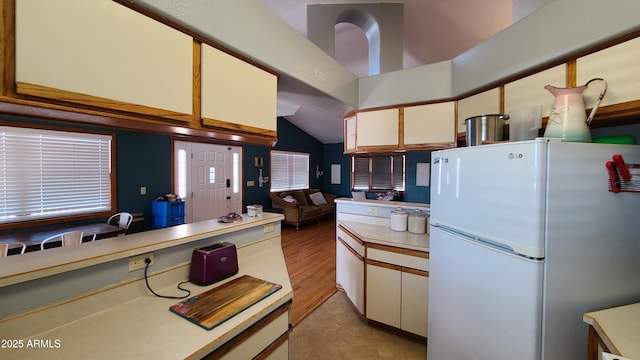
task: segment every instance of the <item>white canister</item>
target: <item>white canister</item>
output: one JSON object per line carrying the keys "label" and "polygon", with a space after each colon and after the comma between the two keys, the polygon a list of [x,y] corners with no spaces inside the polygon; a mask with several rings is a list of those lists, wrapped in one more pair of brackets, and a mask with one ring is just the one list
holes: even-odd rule
{"label": "white canister", "polygon": [[407,227],[409,232],[417,234],[422,234],[426,233],[427,225],[427,216],[421,210],[417,210],[408,215],[408,225]]}
{"label": "white canister", "polygon": [[396,231],[407,231],[408,217],[408,213],[399,207],[392,211],[390,217],[390,226],[391,230]]}

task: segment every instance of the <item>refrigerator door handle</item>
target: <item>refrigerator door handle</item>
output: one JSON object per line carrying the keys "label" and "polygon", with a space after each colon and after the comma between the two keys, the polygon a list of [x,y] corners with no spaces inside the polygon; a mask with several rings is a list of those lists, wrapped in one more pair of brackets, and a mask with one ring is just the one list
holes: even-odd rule
{"label": "refrigerator door handle", "polygon": [[522,254],[518,253],[511,247],[507,245],[503,244],[483,238],[475,236],[447,226],[442,224],[434,224],[432,226],[441,230],[445,232],[462,238],[468,241],[476,243],[480,245],[484,246],[510,254],[524,258],[531,259],[531,258]]}

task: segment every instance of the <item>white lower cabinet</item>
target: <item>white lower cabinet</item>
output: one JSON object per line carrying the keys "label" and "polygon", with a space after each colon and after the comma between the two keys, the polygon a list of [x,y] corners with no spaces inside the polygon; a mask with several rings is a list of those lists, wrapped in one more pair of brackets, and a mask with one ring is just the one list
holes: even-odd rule
{"label": "white lower cabinet", "polygon": [[341,286],[352,303],[358,310],[360,314],[364,314],[364,260],[347,242],[353,241],[348,234],[343,232],[339,229],[339,235],[336,244],[336,283]]}
{"label": "white lower cabinet", "polygon": [[429,279],[427,275],[418,272],[414,273],[410,271],[403,271],[401,284],[402,288],[401,296],[402,300],[401,311],[401,328],[409,332],[422,336],[427,337],[428,309],[428,283]]}
{"label": "white lower cabinet", "polygon": [[367,281],[366,300],[366,318],[398,328],[401,328],[401,300],[402,296],[401,289],[401,281],[402,275],[400,267],[387,267],[390,265],[367,262],[366,275]]}
{"label": "white lower cabinet", "polygon": [[[370,260],[367,256],[366,265],[366,318],[378,322],[427,338],[428,294],[428,259],[399,253],[376,250],[384,258],[392,258],[406,261],[399,261],[397,265],[375,260]],[[420,269],[410,268],[406,266],[421,259]]]}

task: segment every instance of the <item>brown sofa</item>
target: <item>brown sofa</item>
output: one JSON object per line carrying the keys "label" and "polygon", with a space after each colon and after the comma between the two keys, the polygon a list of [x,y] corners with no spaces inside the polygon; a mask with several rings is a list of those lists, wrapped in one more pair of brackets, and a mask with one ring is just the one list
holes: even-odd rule
{"label": "brown sofa", "polygon": [[327,193],[323,193],[316,189],[306,189],[304,190],[293,190],[278,192],[271,192],[270,195],[273,209],[281,209],[285,217],[285,224],[295,225],[297,230],[301,224],[311,222],[318,221],[324,217],[335,215],[335,204],[334,200],[338,195]]}

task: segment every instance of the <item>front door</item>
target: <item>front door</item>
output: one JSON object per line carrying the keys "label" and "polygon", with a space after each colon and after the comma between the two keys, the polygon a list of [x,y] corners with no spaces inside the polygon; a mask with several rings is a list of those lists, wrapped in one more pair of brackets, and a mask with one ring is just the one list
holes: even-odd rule
{"label": "front door", "polygon": [[185,222],[190,223],[217,218],[232,212],[241,213],[242,196],[240,183],[241,179],[241,148],[237,147],[202,143],[193,143],[176,141],[174,146],[176,162],[176,178],[175,182],[177,193],[186,200],[185,207]]}

